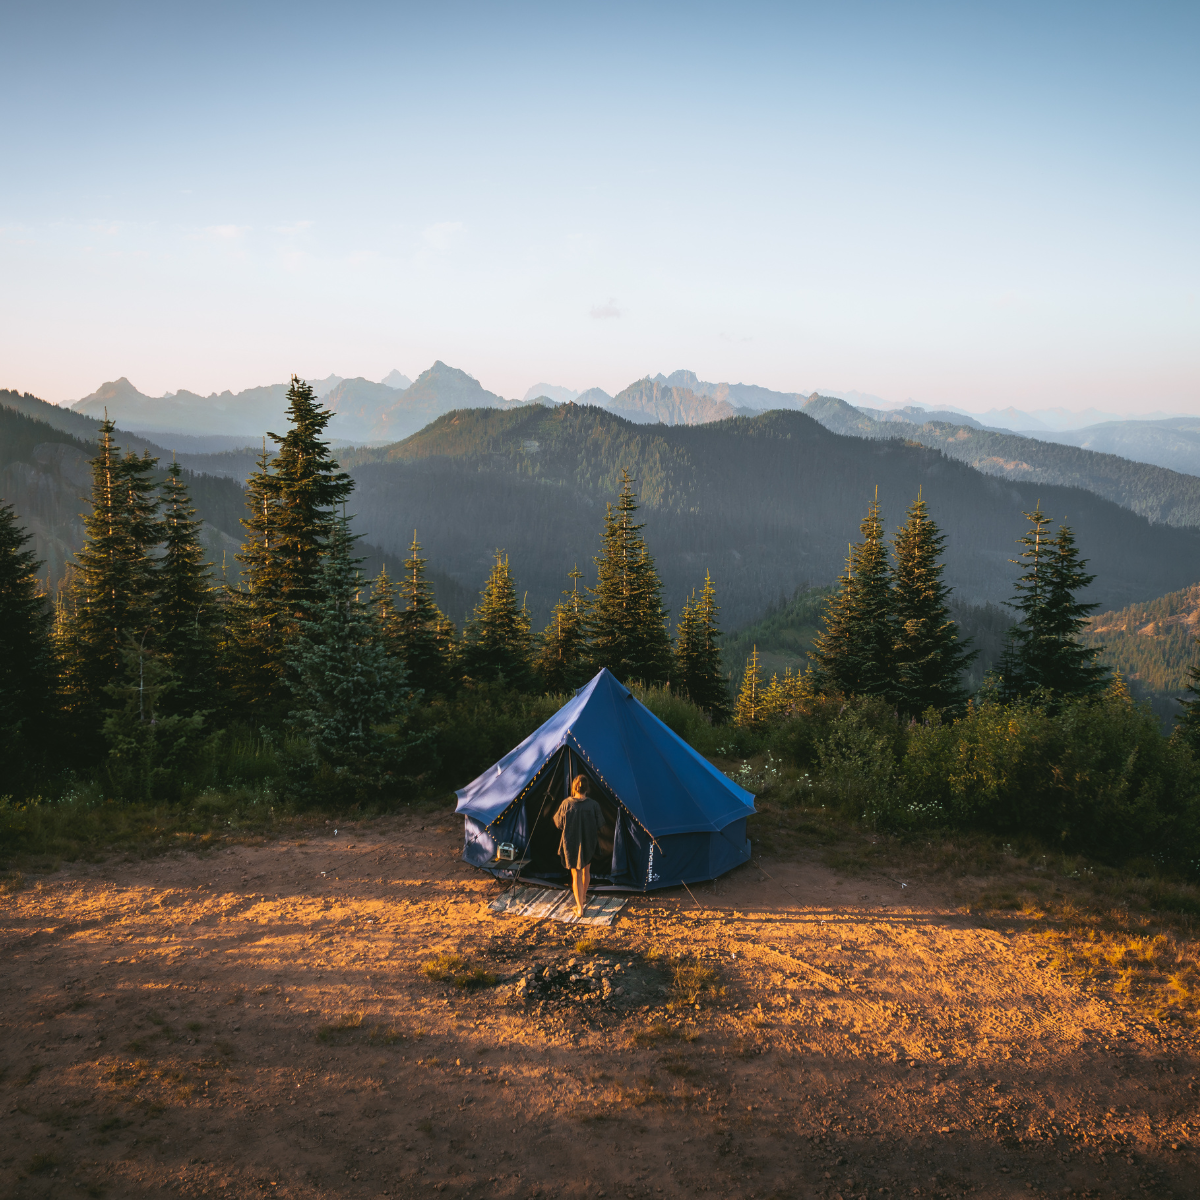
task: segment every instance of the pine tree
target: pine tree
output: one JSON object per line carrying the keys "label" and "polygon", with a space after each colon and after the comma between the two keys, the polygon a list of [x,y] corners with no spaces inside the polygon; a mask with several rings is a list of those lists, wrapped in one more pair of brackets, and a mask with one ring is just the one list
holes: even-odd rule
{"label": "pine tree", "polygon": [[675,685],[696,704],[710,713],[714,721],[722,721],[728,718],[730,711],[728,690],[718,643],[720,632],[718,621],[719,607],[714,599],[716,594],[708,571],[699,599],[693,596],[682,612],[677,631],[675,655]]}
{"label": "pine tree", "polygon": [[50,631],[53,616],[41,592],[36,573],[41,564],[27,547],[33,538],[20,527],[12,505],[0,501],[0,755],[9,778],[4,782],[7,790],[28,771],[39,766],[50,743],[54,688],[54,665]]}
{"label": "pine tree", "polygon": [[591,590],[592,604],[589,633],[594,669],[606,667],[622,681],[655,685],[667,682],[672,666],[671,644],[662,603],[662,585],[640,531],[644,526],[633,521],[638,507],[632,479],[623,469],[621,492],[616,506],[608,505],[602,539],[602,555],[595,560],[599,572],[596,587]]}
{"label": "pine tree", "polygon": [[[1196,753],[1200,755],[1200,662],[1188,668],[1189,685],[1184,696],[1176,698],[1181,706],[1176,718],[1176,735]],[[1197,644],[1200,645],[1200,638],[1196,638]]]}
{"label": "pine tree", "polygon": [[496,560],[464,636],[462,665],[466,675],[473,679],[487,682],[502,681],[519,691],[530,685],[530,623],[523,606],[518,604],[507,558],[502,551],[496,551]]}
{"label": "pine tree", "polygon": [[310,588],[317,599],[304,602],[298,631],[288,648],[289,686],[295,704],[288,721],[310,740],[319,761],[356,780],[374,785],[381,784],[388,769],[394,769],[404,745],[378,727],[406,716],[412,702],[403,665],[387,651],[368,603],[363,602],[357,567],[362,560],[352,557],[355,538],[350,532],[347,518],[333,518],[327,553]]}
{"label": "pine tree", "polygon": [[1097,646],[1087,647],[1079,642],[1079,634],[1086,628],[1088,617],[1100,606],[1095,602],[1079,602],[1076,594],[1091,585],[1096,576],[1086,572],[1086,561],[1080,558],[1072,530],[1063,523],[1052,543],[1043,627],[1045,640],[1041,648],[1040,669],[1042,684],[1053,694],[1063,697],[1095,696],[1103,692],[1107,685],[1109,672],[1096,662],[1104,647]]}
{"label": "pine tree", "polygon": [[237,698],[243,714],[270,724],[281,715],[288,696],[283,684],[286,615],[282,572],[277,569],[275,558],[280,540],[277,490],[264,437],[262,449],[246,485],[246,516],[240,520],[246,533],[237,560],[243,565],[238,587],[226,587],[224,644],[221,664],[230,692]]}
{"label": "pine tree", "polygon": [[895,695],[901,711],[915,718],[930,709],[957,711],[966,703],[967,694],[961,683],[961,672],[978,655],[958,638],[958,626],[950,617],[948,598],[951,590],[941,579],[944,568],[939,559],[945,539],[929,515],[919,494],[893,542],[892,600],[897,640],[895,651]]}
{"label": "pine tree", "polygon": [[1008,604],[1021,615],[1008,634],[1004,653],[995,674],[1000,678],[1000,697],[1009,701],[1043,691],[1058,700],[1100,693],[1107,673],[1095,662],[1101,648],[1085,648],[1077,639],[1096,604],[1076,601],[1075,593],[1090,585],[1095,577],[1086,573],[1069,527],[1062,525],[1054,538],[1047,528],[1053,520],[1037,506],[1033,513],[1023,513],[1031,527],[1017,543],[1024,546],[1025,573],[1015,584],[1017,594]]}
{"label": "pine tree", "polygon": [[60,644],[66,674],[68,707],[77,719],[77,730],[86,740],[99,732],[99,716],[106,703],[106,688],[124,673],[127,644],[142,638],[151,623],[156,584],[155,569],[149,551],[161,538],[152,472],[157,460],[147,455],[121,454],[113,439],[114,423],[104,420],[99,435],[99,451],[91,461],[93,481],[90,512],[84,515],[85,543],[76,556],[76,569],[72,578],[71,621]]}
{"label": "pine tree", "polygon": [[177,682],[160,704],[165,714],[188,713],[211,709],[216,701],[215,647],[217,614],[211,576],[199,538],[202,522],[197,520],[180,467],[173,462],[162,490],[165,553],[158,563],[155,605],[154,648],[173,673]]}
{"label": "pine tree", "polygon": [[289,429],[285,435],[268,434],[278,447],[273,461],[264,449],[247,484],[247,517],[241,521],[247,533],[238,559],[243,565],[242,585],[229,595],[227,667],[231,685],[245,713],[269,724],[280,717],[288,699],[285,675],[289,641],[297,634],[306,606],[320,599],[317,583],[324,549],[337,521],[336,508],[353,490],[353,480],[338,468],[322,435],[333,414],[319,404],[311,387],[294,376],[287,394]]}
{"label": "pine tree", "polygon": [[733,724],[740,727],[757,728],[765,724],[767,715],[763,703],[764,690],[756,644],[751,657],[747,661],[740,690],[734,707]]}
{"label": "pine tree", "polygon": [[541,636],[535,668],[544,688],[550,693],[562,693],[580,687],[589,677],[588,631],[589,599],[586,591],[580,591],[579,584],[582,574],[576,565],[569,574],[573,586],[563,592],[563,599],[553,609],[550,622]]}
{"label": "pine tree", "polygon": [[863,541],[851,547],[847,562],[847,575],[839,590],[826,605],[825,628],[816,640],[813,656],[822,689],[850,695],[881,696],[893,701],[897,698],[895,675],[896,626],[883,520],[877,494],[860,527]]}
{"label": "pine tree", "polygon": [[276,528],[278,541],[270,566],[281,575],[280,588],[289,621],[300,618],[302,605],[321,599],[316,583],[325,550],[337,523],[337,506],[346,500],[355,486],[350,476],[340,470],[322,436],[334,413],[320,405],[311,386],[294,376],[287,394],[289,427],[286,435],[268,434],[278,447],[270,476],[278,508]]}
{"label": "pine tree", "polygon": [[415,531],[408,558],[404,562],[404,575],[397,586],[396,645],[408,672],[410,685],[423,691],[427,697],[447,691],[450,683],[448,655],[439,628],[444,618],[435,601],[433,587],[425,577],[426,559],[419,554],[421,549]]}

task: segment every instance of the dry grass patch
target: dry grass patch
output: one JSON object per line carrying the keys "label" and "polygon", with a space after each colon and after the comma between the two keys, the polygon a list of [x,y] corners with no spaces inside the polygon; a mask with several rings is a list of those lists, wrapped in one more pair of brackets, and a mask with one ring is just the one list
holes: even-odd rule
{"label": "dry grass patch", "polygon": [[1138,1009],[1151,1017],[1179,1019],[1193,1025],[1200,1024],[1200,941],[1145,917],[1134,916],[1124,911],[1090,912],[1066,904],[1060,913],[1047,916],[1052,925],[1037,930],[1038,941],[1045,946],[1052,964],[1079,982],[1108,989],[1132,1003]]}
{"label": "dry grass patch", "polygon": [[362,1011],[343,1014],[336,1022],[319,1027],[316,1033],[317,1039],[323,1042],[329,1042],[336,1034],[358,1030],[362,1025],[364,1015]]}
{"label": "dry grass patch", "polygon": [[462,956],[455,954],[441,954],[426,962],[421,971],[430,979],[437,982],[448,982],[461,989],[468,989],[493,986],[499,981],[495,974],[479,967],[471,968]]}

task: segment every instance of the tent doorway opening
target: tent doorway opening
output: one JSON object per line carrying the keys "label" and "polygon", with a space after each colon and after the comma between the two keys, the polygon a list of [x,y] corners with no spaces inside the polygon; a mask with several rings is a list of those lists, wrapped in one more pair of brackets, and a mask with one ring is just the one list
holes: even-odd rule
{"label": "tent doorway opening", "polygon": [[579,756],[565,746],[544,771],[544,782],[538,780],[523,802],[523,819],[517,825],[529,830],[524,857],[529,861],[521,870],[522,877],[569,884],[570,873],[559,857],[561,833],[554,823],[554,815],[570,793],[571,781],[581,773],[589,779],[591,796],[598,802],[603,817],[597,849],[591,863],[593,884],[614,883],[619,872],[614,861],[614,848],[621,807]]}

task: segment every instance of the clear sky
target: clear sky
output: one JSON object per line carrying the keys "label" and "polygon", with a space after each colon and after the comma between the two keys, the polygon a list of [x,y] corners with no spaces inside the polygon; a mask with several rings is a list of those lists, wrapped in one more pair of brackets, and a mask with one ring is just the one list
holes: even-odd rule
{"label": "clear sky", "polygon": [[440,357],[509,397],[540,381],[615,391],[642,375],[688,367],[707,379],[752,382],[786,390],[839,389],[981,409],[996,405],[1200,412],[1200,5],[1145,2],[673,4],[54,3],[0,5],[3,72],[0,132],[0,383],[63,402],[124,374],[143,391],[238,389],[288,376],[416,374]]}

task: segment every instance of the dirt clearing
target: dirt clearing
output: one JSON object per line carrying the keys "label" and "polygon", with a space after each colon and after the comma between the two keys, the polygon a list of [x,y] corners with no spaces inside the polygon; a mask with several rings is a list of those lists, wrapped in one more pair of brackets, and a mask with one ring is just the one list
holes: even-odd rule
{"label": "dirt clearing", "polygon": [[633,899],[611,930],[583,930],[487,912],[500,887],[458,862],[458,824],[396,817],[308,839],[64,870],[0,900],[0,1197],[317,1196],[671,1197],[1196,1196],[1197,1042],[1190,1027],[1158,1024],[1063,977],[1021,921],[983,923],[933,886],[878,871],[846,876],[805,858],[746,866],[715,885]]}

